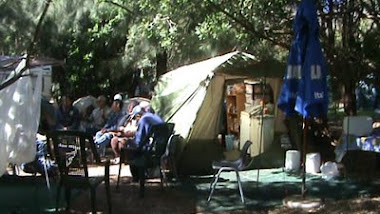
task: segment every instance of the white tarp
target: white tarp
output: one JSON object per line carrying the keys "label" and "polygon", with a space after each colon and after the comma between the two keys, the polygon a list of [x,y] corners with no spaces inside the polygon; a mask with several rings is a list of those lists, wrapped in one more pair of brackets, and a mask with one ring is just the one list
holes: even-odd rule
{"label": "white tarp", "polygon": [[29,69],[25,75],[9,86],[0,91],[0,176],[4,174],[9,163],[19,164],[33,161],[36,154],[36,146],[35,141],[39,123],[40,114],[42,83],[42,75],[40,71],[37,75],[29,75]]}
{"label": "white tarp", "polygon": [[[35,67],[30,69],[30,73],[37,75],[37,73],[42,73],[42,86],[41,91],[42,89],[42,95],[48,100],[50,100],[51,96],[52,82],[52,66],[50,65],[44,65],[46,66],[41,66]],[[0,83],[6,80],[10,75],[13,71],[1,71],[0,74]]]}

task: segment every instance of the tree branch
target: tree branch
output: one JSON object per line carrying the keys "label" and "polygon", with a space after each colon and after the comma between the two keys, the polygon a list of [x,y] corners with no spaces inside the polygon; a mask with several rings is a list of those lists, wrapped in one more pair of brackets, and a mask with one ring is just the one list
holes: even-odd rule
{"label": "tree branch", "polygon": [[51,2],[53,1],[51,0],[47,0],[43,11],[41,15],[37,24],[36,29],[33,36],[32,40],[27,50],[26,62],[26,66],[18,73],[15,74],[12,78],[5,82],[0,85],[0,90],[1,90],[7,87],[12,84],[16,81],[21,77],[22,77],[25,70],[29,67],[30,57],[30,56],[34,54],[34,50],[35,44],[39,36],[39,35],[41,28],[42,23],[44,18],[45,17]]}
{"label": "tree branch", "polygon": [[258,32],[252,25],[248,24],[249,23],[244,17],[240,17],[243,19],[240,19],[236,17],[232,14],[223,9],[221,6],[216,4],[209,0],[205,0],[212,6],[211,9],[215,10],[213,11],[221,12],[227,16],[229,18],[235,22],[240,25],[244,28],[250,33],[254,36],[256,36],[260,38],[268,41],[274,44],[284,48],[289,49],[289,44],[287,44],[274,40],[276,39],[271,38],[263,33]]}
{"label": "tree branch", "polygon": [[104,3],[108,3],[118,7],[125,10],[130,13],[133,14],[134,14],[133,11],[132,11],[128,8],[116,2],[111,1],[107,0],[101,1]]}

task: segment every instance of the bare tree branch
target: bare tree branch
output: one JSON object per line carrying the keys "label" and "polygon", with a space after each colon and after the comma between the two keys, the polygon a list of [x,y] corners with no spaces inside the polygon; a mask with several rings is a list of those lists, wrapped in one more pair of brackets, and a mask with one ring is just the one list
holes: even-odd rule
{"label": "bare tree branch", "polygon": [[32,40],[27,50],[26,62],[26,66],[18,73],[10,79],[0,85],[0,90],[1,90],[7,87],[16,81],[21,77],[22,77],[25,70],[29,67],[30,57],[31,56],[34,54],[34,50],[35,44],[39,36],[40,30],[41,30],[41,26],[45,17],[51,2],[53,1],[51,0],[47,0],[43,11],[41,15],[37,24],[36,29],[33,36]]}
{"label": "bare tree branch", "polygon": [[123,9],[130,13],[130,14],[134,14],[133,11],[132,11],[128,8],[116,2],[111,1],[107,0],[101,1],[104,3],[108,3]]}

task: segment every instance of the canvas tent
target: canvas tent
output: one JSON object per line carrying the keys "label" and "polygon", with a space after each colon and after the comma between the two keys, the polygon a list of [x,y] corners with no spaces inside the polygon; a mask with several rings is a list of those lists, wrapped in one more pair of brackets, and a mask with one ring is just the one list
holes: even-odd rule
{"label": "canvas tent", "polygon": [[[155,94],[152,99],[152,107],[162,116],[165,121],[175,123],[175,132],[183,138],[184,142],[184,147],[181,154],[179,165],[180,171],[192,174],[195,173],[204,173],[210,169],[212,160],[220,158],[222,154],[222,148],[215,140],[221,128],[222,122],[222,108],[224,99],[225,83],[229,81],[233,81],[238,79],[242,80],[248,78],[277,78],[280,82],[283,75],[283,65],[275,62],[266,62],[260,61],[251,54],[236,51],[196,63],[178,68],[161,76],[155,88]],[[274,90],[280,90],[281,83],[279,83],[279,88]]]}

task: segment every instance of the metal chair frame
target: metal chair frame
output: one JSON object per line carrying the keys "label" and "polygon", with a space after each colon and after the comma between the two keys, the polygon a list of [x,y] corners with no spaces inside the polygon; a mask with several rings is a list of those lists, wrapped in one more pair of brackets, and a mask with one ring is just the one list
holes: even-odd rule
{"label": "metal chair frame", "polygon": [[[66,199],[66,211],[70,208],[71,189],[89,189],[91,194],[91,205],[92,213],[96,213],[96,187],[103,182],[105,183],[107,197],[108,213],[112,213],[109,173],[110,161],[101,162],[100,158],[93,141],[93,136],[87,133],[79,131],[65,131],[61,130],[59,131],[52,131],[47,134],[47,138],[50,152],[58,165],[59,171],[59,182],[57,187],[56,206],[56,210],[57,212],[60,198],[61,187],[64,187]],[[89,176],[88,167],[88,162],[92,162],[94,161],[96,165],[105,167],[104,176],[99,176],[95,177]]]}
{"label": "metal chair frame", "polygon": [[253,160],[252,158],[249,162],[247,159],[247,152],[252,143],[251,141],[246,141],[241,151],[239,159],[235,160],[228,160],[214,161],[212,164],[212,168],[218,173],[214,173],[213,179],[211,183],[210,184],[210,193],[206,203],[208,203],[211,201],[215,188],[220,176],[223,171],[235,171],[242,203],[244,204],[245,202],[243,190],[240,178],[239,171],[242,171],[246,169],[252,164]]}
{"label": "metal chair frame", "polygon": [[[153,167],[158,166],[160,170],[161,188],[163,190],[164,176],[162,173],[161,158],[165,153],[167,148],[167,144],[172,133],[173,132],[174,124],[170,123],[166,123],[162,124],[154,125],[151,128],[149,133],[142,142],[143,142],[139,147],[134,149],[135,153],[139,153],[138,157],[133,160],[129,160],[129,164],[133,164],[138,165],[140,177],[140,185],[140,197],[144,197],[145,185],[145,173],[147,169]],[[118,175],[116,188],[118,191],[119,187],[122,165],[126,160],[126,155],[128,148],[122,148],[121,150]],[[160,136],[166,138],[161,142],[157,142],[156,136],[161,134],[166,136]],[[159,133],[160,131],[166,132],[168,133]]]}

